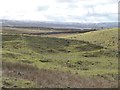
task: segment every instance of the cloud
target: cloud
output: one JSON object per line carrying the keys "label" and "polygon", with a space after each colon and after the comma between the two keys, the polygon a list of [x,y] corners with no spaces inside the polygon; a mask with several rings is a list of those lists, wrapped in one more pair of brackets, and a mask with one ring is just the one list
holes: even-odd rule
{"label": "cloud", "polygon": [[61,20],[64,21],[67,19],[65,17],[57,16],[46,15],[45,17],[46,17],[48,21],[49,21],[61,22]]}
{"label": "cloud", "polygon": [[86,0],[2,0],[0,4],[0,13],[1,11],[0,18],[3,19],[11,19],[24,20],[28,20],[45,21],[51,21],[68,22],[91,22],[89,21],[96,22],[114,21],[117,21],[118,15],[118,0],[90,0],[92,1]]}
{"label": "cloud", "polygon": [[40,6],[36,8],[38,9],[36,10],[41,11],[45,11],[50,7],[46,6]]}
{"label": "cloud", "polygon": [[115,13],[117,14],[118,13],[118,9],[116,8],[118,8],[116,4],[114,2],[113,4],[109,4],[105,5],[107,4],[98,5],[94,7],[94,12],[99,13],[99,14],[106,13],[110,14]]}
{"label": "cloud", "polygon": [[74,3],[79,1],[77,0],[56,0],[56,2],[61,3]]}

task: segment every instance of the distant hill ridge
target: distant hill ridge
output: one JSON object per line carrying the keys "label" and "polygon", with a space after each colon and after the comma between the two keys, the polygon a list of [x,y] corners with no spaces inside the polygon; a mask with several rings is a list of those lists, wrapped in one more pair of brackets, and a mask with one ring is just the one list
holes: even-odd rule
{"label": "distant hill ridge", "polygon": [[17,27],[38,27],[39,29],[39,27],[54,28],[60,28],[75,29],[96,29],[111,28],[117,28],[118,27],[118,23],[116,22],[111,22],[97,23],[74,23],[70,22],[72,23],[68,23],[62,22],[64,23],[54,22],[46,22],[32,21],[24,21],[10,20],[0,20],[1,23],[2,21],[2,26]]}

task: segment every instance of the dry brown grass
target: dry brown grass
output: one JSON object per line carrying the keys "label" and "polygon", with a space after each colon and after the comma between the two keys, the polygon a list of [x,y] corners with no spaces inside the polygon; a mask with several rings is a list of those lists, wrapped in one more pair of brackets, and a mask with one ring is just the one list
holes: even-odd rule
{"label": "dry brown grass", "polygon": [[59,88],[63,87],[62,88],[70,87],[75,88],[75,87],[79,88],[96,87],[94,88],[100,87],[98,88],[111,87],[117,87],[117,81],[111,81],[105,80],[102,78],[87,78],[89,77],[83,78],[76,75],[74,75],[68,72],[52,71],[51,70],[39,69],[31,65],[20,63],[3,62],[3,76],[12,77],[16,78],[27,79],[36,83],[36,87],[44,87],[55,88],[55,87]]}
{"label": "dry brown grass", "polygon": [[[68,35],[74,35],[74,33],[63,33],[61,34],[56,34],[44,35],[41,36],[45,37],[56,37],[54,38],[58,37],[56,38],[61,38]],[[75,34],[76,34],[76,33],[75,32]]]}
{"label": "dry brown grass", "polygon": [[2,30],[3,33],[14,34],[37,34],[42,33],[55,32],[63,32],[61,30],[57,30],[49,29],[50,28],[46,29],[42,29],[38,28],[39,29],[35,28],[17,28],[7,27],[3,27]]}

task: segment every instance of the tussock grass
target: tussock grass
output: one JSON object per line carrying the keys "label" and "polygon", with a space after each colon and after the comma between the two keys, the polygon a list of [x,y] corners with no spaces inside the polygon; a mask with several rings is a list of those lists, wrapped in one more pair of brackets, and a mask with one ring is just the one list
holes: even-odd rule
{"label": "tussock grass", "polygon": [[[33,87],[47,87],[51,88],[55,87],[59,88],[57,87],[63,87],[65,88],[70,87],[74,88],[79,87],[79,88],[92,87],[101,87],[102,85],[102,89],[104,87],[115,87],[117,86],[117,82],[111,82],[108,80],[106,80],[102,78],[93,78],[95,77],[91,78],[89,77],[83,78],[76,75],[74,75],[68,72],[53,71],[44,69],[39,69],[31,65],[20,63],[3,62],[3,71],[4,69],[3,75],[9,77],[13,77],[19,80],[20,79],[31,80],[27,83],[31,84],[31,82],[34,82],[35,83]],[[13,82],[12,82],[9,80],[5,81],[2,82],[4,82],[3,84],[7,86],[11,86],[12,85],[13,87]],[[23,86],[25,85],[26,81],[24,81],[24,85]]]}
{"label": "tussock grass", "polygon": [[[3,82],[2,88],[32,88],[35,87],[35,83],[31,81],[24,79],[17,78],[11,77],[3,77],[2,80],[2,84]],[[3,89],[3,90],[4,90],[5,89]]]}

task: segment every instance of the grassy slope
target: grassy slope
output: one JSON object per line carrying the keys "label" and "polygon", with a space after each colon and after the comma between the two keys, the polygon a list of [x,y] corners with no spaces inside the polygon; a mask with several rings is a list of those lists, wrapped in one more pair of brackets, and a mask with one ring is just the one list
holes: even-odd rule
{"label": "grassy slope", "polygon": [[118,29],[116,28],[114,29],[109,29],[97,31],[85,33],[83,34],[77,34],[73,35],[65,36],[62,38],[66,38],[78,40],[82,40],[87,41],[91,43],[103,46],[107,48],[109,48],[117,50],[118,46]]}
{"label": "grassy slope", "polygon": [[[41,69],[47,69],[51,70],[67,71],[81,76],[88,77],[99,76],[105,79],[110,80],[116,80],[117,69],[117,65],[118,61],[117,60],[116,54],[115,52],[108,49],[106,49],[103,47],[101,46],[105,46],[106,42],[104,45],[100,46],[101,45],[92,44],[88,42],[84,42],[88,40],[87,39],[84,41],[82,40],[86,37],[84,35],[88,36],[92,43],[92,33],[87,33],[82,36],[77,35],[76,38],[74,39],[79,39],[79,37],[82,37],[81,40],[73,40],[56,38],[52,38],[36,36],[22,35],[12,35],[6,34],[8,35],[3,35],[3,61],[11,62],[15,62],[24,63],[30,64],[37,67]],[[97,35],[105,35],[105,39],[108,37],[104,34],[108,31],[99,31],[97,32],[92,32],[94,33],[93,35],[95,36],[95,33],[100,33]],[[111,40],[113,39],[110,39],[114,33],[111,33],[110,36],[108,32],[107,34],[109,37],[110,41]],[[117,46],[113,47],[109,47],[115,49],[116,47]],[[70,37],[64,37],[66,38],[70,38],[71,36]],[[103,36],[99,36],[102,37],[99,39],[103,38]],[[103,32],[105,33],[101,34],[100,34],[101,33]],[[100,37],[98,36],[96,35],[96,37]],[[75,37],[76,36],[72,36],[73,37]],[[113,31],[112,29],[111,32]],[[91,40],[90,38],[91,35]]]}
{"label": "grassy slope", "polygon": [[[60,68],[61,70],[61,66],[62,66],[64,70],[64,67],[71,70],[73,69],[77,70],[77,67],[81,69],[80,70],[84,67],[82,66],[79,65],[80,60],[83,63],[85,69],[87,67],[91,70],[96,67],[100,69],[100,72],[104,66],[107,69],[109,66],[109,63],[107,63],[108,65],[106,65],[107,60],[109,61],[109,59],[105,60],[107,59],[105,58],[109,58],[109,57],[105,55],[102,55],[102,53],[105,53],[104,48],[90,43],[81,41],[67,40],[67,41],[63,39],[51,38],[31,36],[27,36],[11,35],[4,35],[3,38],[3,60],[12,61],[16,61],[29,63],[33,63],[39,66],[39,67],[48,68]],[[91,64],[93,63],[88,63],[91,62],[97,62],[98,59],[102,64],[103,62],[103,67],[101,65],[99,68],[97,64],[93,65]],[[110,59],[112,62],[113,57],[111,57]],[[100,61],[101,59],[105,59],[104,61]],[[112,54],[108,52],[106,53],[111,54],[108,56],[112,56],[110,55]],[[113,64],[114,65],[113,67],[115,68],[115,65]],[[88,61],[87,63],[84,61]],[[85,62],[86,65],[84,65]],[[100,59],[98,58],[101,57]],[[88,60],[92,60],[90,61]],[[117,61],[116,59],[115,61]],[[88,69],[87,71],[89,71]],[[89,67],[88,66],[89,64]],[[46,66],[48,67],[45,67]],[[79,69],[78,70],[79,72]]]}

